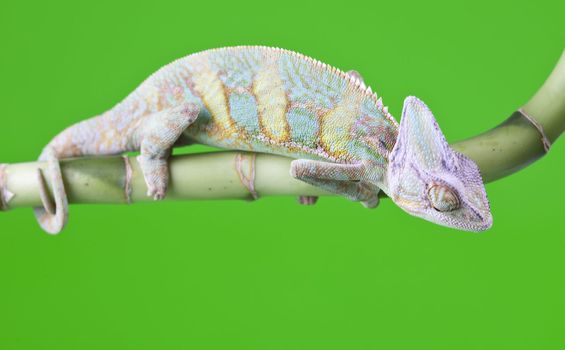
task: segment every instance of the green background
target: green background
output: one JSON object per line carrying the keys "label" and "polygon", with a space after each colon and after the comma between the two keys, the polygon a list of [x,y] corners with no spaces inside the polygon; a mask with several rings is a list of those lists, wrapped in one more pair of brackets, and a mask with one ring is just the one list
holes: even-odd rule
{"label": "green background", "polygon": [[[443,228],[409,216],[387,200],[373,212],[341,198],[322,198],[316,207],[300,207],[293,198],[265,198],[253,203],[234,201],[177,202],[123,206],[72,206],[69,227],[58,237],[41,233],[29,208],[0,214],[0,349],[565,349],[565,235],[563,217],[565,142],[557,142],[549,155],[522,172],[487,186],[495,226],[482,235]],[[381,96],[398,119],[404,96],[416,94],[431,107],[450,142],[472,136],[499,123],[533,94],[548,75],[565,46],[564,1],[470,1],[457,4],[397,1],[313,3],[307,1],[215,2],[104,1],[33,4],[2,3],[0,10],[0,160],[7,163],[34,160],[51,137],[68,125],[108,109],[160,66],[184,55],[214,47],[249,44],[277,46],[299,51],[346,70],[356,68]],[[190,152],[206,150],[196,145]]]}

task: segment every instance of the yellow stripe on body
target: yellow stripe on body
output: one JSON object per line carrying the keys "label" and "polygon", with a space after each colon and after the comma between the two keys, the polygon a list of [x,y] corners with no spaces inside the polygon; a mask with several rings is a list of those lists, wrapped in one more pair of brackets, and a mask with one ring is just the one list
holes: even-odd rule
{"label": "yellow stripe on body", "polygon": [[230,115],[226,96],[226,92],[223,84],[216,73],[209,67],[207,63],[204,63],[193,71],[192,78],[196,91],[211,114],[212,120],[214,124],[225,131],[235,130],[234,128],[233,121]]}
{"label": "yellow stripe on body", "polygon": [[255,77],[253,87],[253,92],[257,101],[259,124],[262,131],[269,138],[279,142],[290,140],[290,130],[286,116],[288,104],[286,93],[281,79],[275,65],[269,65],[260,70]]}
{"label": "yellow stripe on body", "polygon": [[341,103],[320,118],[321,127],[320,136],[320,142],[325,151],[330,155],[336,158],[340,158],[349,155],[348,146],[351,140],[350,129],[356,120],[361,97],[357,94],[352,93],[348,96],[344,96]]}

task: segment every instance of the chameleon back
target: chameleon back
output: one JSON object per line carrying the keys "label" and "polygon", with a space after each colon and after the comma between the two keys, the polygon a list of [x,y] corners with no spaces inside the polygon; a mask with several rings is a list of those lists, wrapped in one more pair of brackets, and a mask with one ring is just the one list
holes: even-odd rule
{"label": "chameleon back", "polygon": [[374,160],[384,165],[396,139],[398,125],[374,93],[361,82],[337,69],[303,55],[287,50],[264,47],[234,47],[209,50],[182,58],[162,68],[145,81],[123,104],[132,105],[132,100],[139,109],[137,113],[148,114],[187,102],[196,102],[201,108],[197,122],[184,133],[190,141],[221,147],[285,155],[295,158],[324,159],[338,162],[348,162],[360,159]]}

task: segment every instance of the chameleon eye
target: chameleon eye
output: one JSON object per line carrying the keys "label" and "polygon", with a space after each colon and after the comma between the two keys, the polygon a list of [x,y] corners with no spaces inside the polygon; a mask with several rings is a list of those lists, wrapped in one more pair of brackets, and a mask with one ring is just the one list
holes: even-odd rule
{"label": "chameleon eye", "polygon": [[458,196],[448,187],[443,185],[435,184],[430,187],[428,191],[428,197],[434,209],[441,212],[447,212],[455,210],[460,207],[460,201]]}

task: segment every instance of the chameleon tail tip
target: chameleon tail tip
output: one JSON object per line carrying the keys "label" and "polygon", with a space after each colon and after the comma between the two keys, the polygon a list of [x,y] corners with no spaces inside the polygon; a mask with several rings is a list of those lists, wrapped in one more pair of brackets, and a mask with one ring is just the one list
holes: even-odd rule
{"label": "chameleon tail tip", "polygon": [[48,188],[46,184],[42,169],[37,169],[37,178],[39,186],[40,197],[44,207],[34,208],[34,213],[39,224],[44,231],[50,234],[56,234],[60,233],[66,224],[68,217],[68,202],[62,178],[63,179],[59,161],[54,155],[51,154],[46,157],[48,164],[48,169],[51,176],[51,181],[53,192],[54,204],[51,200]]}

